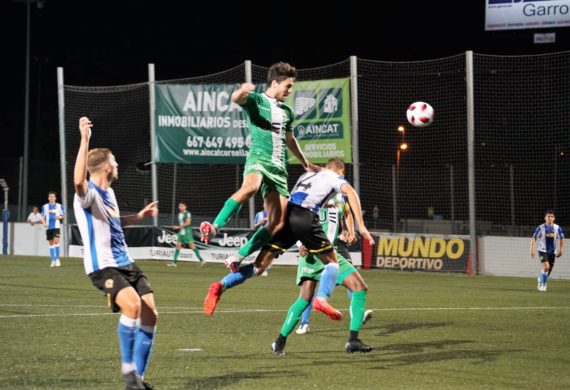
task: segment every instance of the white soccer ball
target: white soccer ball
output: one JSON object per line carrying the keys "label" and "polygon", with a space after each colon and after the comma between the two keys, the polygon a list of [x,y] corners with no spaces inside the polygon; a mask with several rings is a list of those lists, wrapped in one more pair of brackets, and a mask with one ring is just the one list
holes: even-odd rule
{"label": "white soccer ball", "polygon": [[408,107],[407,112],[407,119],[410,124],[416,127],[424,127],[429,125],[433,120],[434,115],[434,111],[433,107],[429,104],[424,102],[419,101],[413,103]]}

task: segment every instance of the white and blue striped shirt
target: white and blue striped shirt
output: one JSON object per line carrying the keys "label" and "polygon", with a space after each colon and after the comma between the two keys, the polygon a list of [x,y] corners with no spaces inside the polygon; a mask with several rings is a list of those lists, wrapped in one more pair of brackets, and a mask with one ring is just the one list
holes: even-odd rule
{"label": "white and blue striped shirt", "polygon": [[556,240],[564,240],[564,233],[562,229],[559,225],[555,224],[548,226],[545,222],[536,228],[533,237],[537,240],[538,244],[537,251],[544,252],[550,254],[556,254]]}
{"label": "white and blue striped shirt", "polygon": [[119,267],[126,266],[134,262],[128,254],[124,234],[121,226],[119,210],[113,189],[103,190],[92,182],[88,182],[88,189],[83,199],[75,193],[74,200],[74,208],[76,220],[81,234],[84,250],[84,267],[87,274],[109,267]]}
{"label": "white and blue striped shirt", "polygon": [[61,227],[61,223],[59,217],[64,215],[64,211],[62,205],[58,203],[47,203],[42,206],[41,214],[45,221],[46,229],[58,229]]}
{"label": "white and blue striped shirt", "polygon": [[343,177],[328,169],[324,169],[318,172],[307,172],[300,176],[292,192],[288,202],[310,210],[316,214],[325,203],[339,192],[341,192],[342,185],[348,183]]}

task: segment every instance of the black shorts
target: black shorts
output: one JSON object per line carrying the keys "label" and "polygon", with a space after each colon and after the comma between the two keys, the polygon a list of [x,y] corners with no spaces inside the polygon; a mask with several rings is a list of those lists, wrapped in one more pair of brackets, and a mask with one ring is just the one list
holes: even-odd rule
{"label": "black shorts", "polygon": [[287,206],[287,213],[285,219],[285,226],[273,237],[269,243],[264,246],[264,249],[272,251],[276,257],[283,253],[298,241],[301,241],[306,248],[312,253],[318,254],[319,253],[326,254],[332,252],[334,248],[328,239],[319,221],[319,216],[304,208],[290,204]]}
{"label": "black shorts", "polygon": [[539,251],[538,252],[539,258],[541,262],[549,262],[550,266],[554,265],[556,256],[555,254],[550,254],[545,252]]}
{"label": "black shorts", "polygon": [[46,239],[49,241],[53,239],[54,238],[59,238],[60,236],[60,230],[59,228],[55,228],[53,229],[47,229],[46,232]]}
{"label": "black shorts", "polygon": [[115,299],[118,292],[127,287],[133,287],[137,292],[140,297],[153,292],[146,277],[135,263],[122,267],[109,267],[98,271],[92,272],[89,276],[94,286],[110,297],[111,307],[113,312],[120,312],[119,306],[115,303]]}

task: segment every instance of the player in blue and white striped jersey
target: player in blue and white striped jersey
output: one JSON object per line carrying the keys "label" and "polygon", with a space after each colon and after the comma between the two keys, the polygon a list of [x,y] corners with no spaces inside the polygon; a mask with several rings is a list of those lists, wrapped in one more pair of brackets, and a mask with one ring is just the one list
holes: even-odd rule
{"label": "player in blue and white striped jersey", "polygon": [[[539,258],[541,262],[542,268],[541,272],[538,278],[538,283],[537,290],[544,292],[547,290],[547,282],[553,268],[555,262],[555,258],[562,255],[564,248],[564,233],[562,228],[558,225],[554,223],[555,217],[553,210],[547,210],[544,217],[545,223],[538,226],[535,230],[531,241],[530,252],[531,257],[535,256],[536,243],[538,242],[538,248]],[[560,242],[558,252],[556,249],[556,240]]]}
{"label": "player in blue and white striped jersey", "polygon": [[41,214],[44,225],[46,229],[46,238],[49,243],[49,250],[51,261],[50,267],[58,267],[61,265],[59,257],[60,249],[59,239],[60,235],[61,222],[64,218],[64,210],[62,205],[56,202],[57,198],[57,194],[54,190],[48,193],[48,202],[42,206]]}
{"label": "player in blue and white striped jersey", "polygon": [[[84,267],[94,286],[106,294],[114,312],[121,312],[118,328],[118,333],[121,356],[121,369],[126,385],[126,389],[146,389],[152,387],[142,381],[150,355],[156,328],[157,316],[153,292],[147,279],[128,253],[122,226],[137,223],[147,217],[156,216],[158,212],[157,201],[150,203],[137,214],[121,217],[113,189],[109,186],[118,178],[118,165],[112,152],[108,149],[101,148],[89,150],[89,142],[92,124],[87,117],[82,117],[79,121],[81,140],[74,171],[74,209],[84,248]],[[88,170],[90,175],[90,181],[86,180]]]}

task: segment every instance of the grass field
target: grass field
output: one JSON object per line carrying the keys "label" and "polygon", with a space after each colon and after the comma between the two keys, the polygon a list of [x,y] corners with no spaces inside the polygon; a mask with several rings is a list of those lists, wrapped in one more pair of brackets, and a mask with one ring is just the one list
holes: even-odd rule
{"label": "grass field", "polygon": [[[260,277],[225,293],[213,318],[202,315],[202,302],[210,283],[221,278],[227,271],[222,265],[208,264],[201,268],[192,263],[184,263],[175,269],[166,267],[164,262],[138,261],[153,285],[160,314],[157,337],[146,379],[160,389],[489,389],[570,389],[570,281],[551,279],[547,293],[536,291],[536,279],[522,278],[476,277],[371,270],[361,272],[369,286],[367,307],[375,310],[375,317],[361,330],[361,338],[376,348],[370,354],[348,354],[343,351],[348,331],[348,299],[343,288],[337,289],[331,302],[345,313],[345,319],[335,323],[319,313],[313,313],[310,334],[302,336],[292,334],[288,339],[286,356],[271,356],[270,345],[277,336],[287,309],[297,296],[294,267],[272,267],[269,277]],[[118,316],[106,308],[104,298],[91,284],[79,259],[64,259],[61,269],[49,268],[49,259],[0,256],[0,389],[122,389],[116,331]]]}

